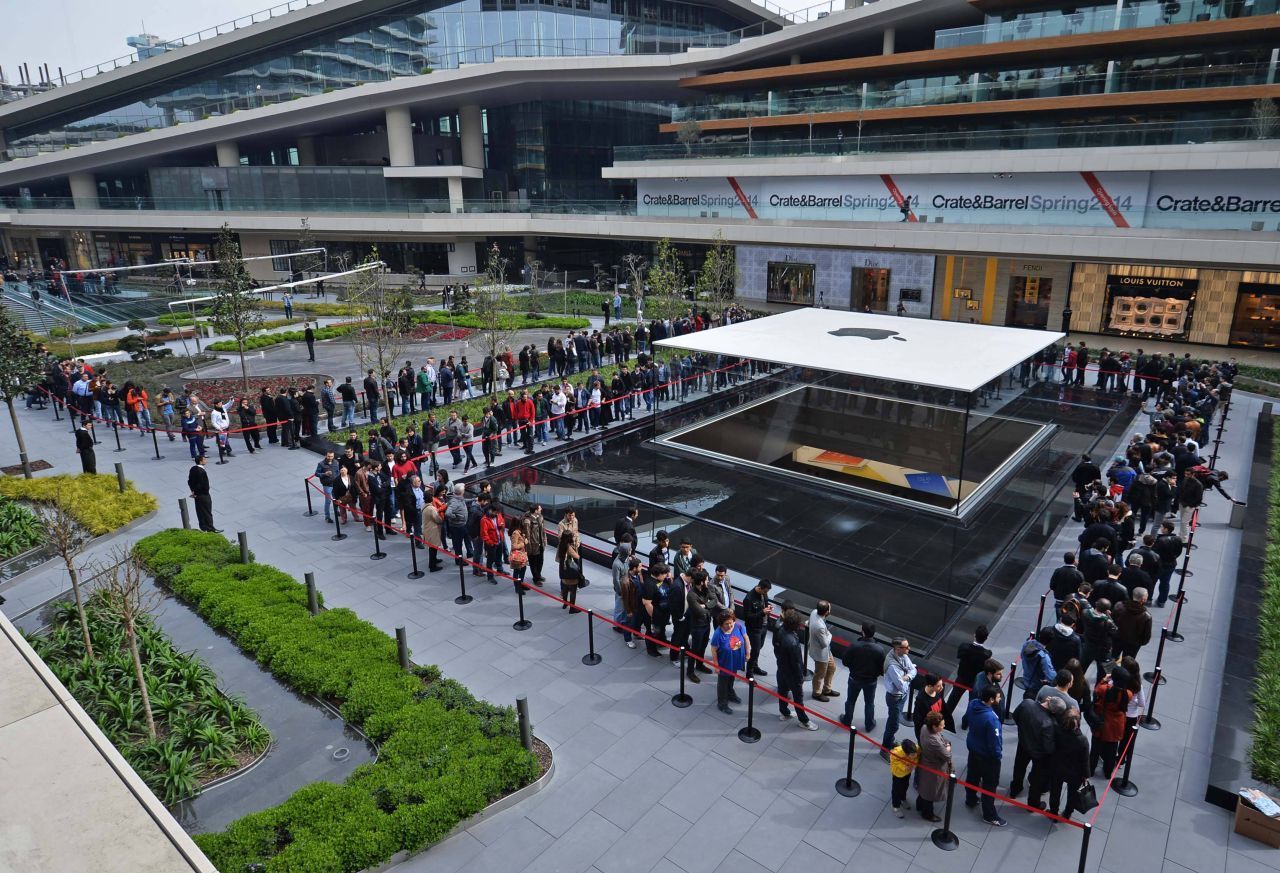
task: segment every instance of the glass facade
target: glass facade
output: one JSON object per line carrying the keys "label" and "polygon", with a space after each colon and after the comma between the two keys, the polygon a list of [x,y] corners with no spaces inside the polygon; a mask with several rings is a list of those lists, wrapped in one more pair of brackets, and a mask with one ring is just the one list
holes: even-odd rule
{"label": "glass facade", "polygon": [[506,56],[611,55],[682,51],[692,46],[728,44],[775,28],[702,5],[666,0],[461,0],[451,4],[413,3],[396,12],[361,19],[344,29],[317,34],[295,43],[137,94],[85,117],[42,122],[7,131],[8,151],[12,158],[117,137],[338,90]]}

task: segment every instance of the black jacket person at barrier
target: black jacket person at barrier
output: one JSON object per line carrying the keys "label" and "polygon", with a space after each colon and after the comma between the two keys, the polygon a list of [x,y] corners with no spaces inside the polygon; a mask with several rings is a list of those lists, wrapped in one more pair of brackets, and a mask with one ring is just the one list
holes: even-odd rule
{"label": "black jacket person at barrier", "polygon": [[276,423],[278,419],[275,401],[268,390],[264,387],[259,398],[259,405],[261,409],[263,420],[267,423],[266,431],[268,442],[272,444],[278,443]]}
{"label": "black jacket person at barrier", "polygon": [[86,474],[96,474],[96,452],[91,429],[93,420],[81,419],[75,430],[76,451],[80,456],[82,467],[82,472]]}
{"label": "black jacket person at barrier", "polygon": [[1010,796],[1016,798],[1021,792],[1030,765],[1028,788],[1028,805],[1041,808],[1041,794],[1048,788],[1051,757],[1055,751],[1055,731],[1058,720],[1054,713],[1059,717],[1065,713],[1065,705],[1060,698],[1049,697],[1042,700],[1026,697],[1014,711],[1013,717],[1018,727],[1018,743],[1010,788]]}
{"label": "black jacket person at barrier", "polygon": [[188,487],[196,508],[199,529],[208,532],[221,532],[214,527],[212,503],[208,475],[205,468],[206,458],[202,453],[195,460],[193,465],[188,474]]}
{"label": "black jacket person at barrier", "polygon": [[773,607],[769,600],[769,594],[772,584],[768,579],[762,579],[744,596],[742,606],[744,623],[751,645],[751,654],[747,668],[747,675],[767,675],[767,671],[760,669],[758,665],[759,654],[763,644],[768,619],[772,616]]}

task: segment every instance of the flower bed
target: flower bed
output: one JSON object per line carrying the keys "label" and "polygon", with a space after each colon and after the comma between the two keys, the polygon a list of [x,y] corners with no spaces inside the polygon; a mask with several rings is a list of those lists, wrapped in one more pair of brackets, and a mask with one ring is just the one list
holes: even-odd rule
{"label": "flower bed", "polygon": [[[286,375],[250,376],[248,380],[249,395],[256,407],[256,400],[265,386],[273,396],[282,388],[296,388],[300,391],[307,387],[321,385],[325,376],[309,374],[288,374]],[[224,401],[233,397],[238,398],[244,395],[244,383],[240,377],[224,377],[220,378],[196,379],[186,381],[183,387],[195,393],[207,402]]]}
{"label": "flower bed", "polygon": [[15,478],[0,478],[0,496],[35,503],[59,503],[76,522],[95,536],[103,535],[155,510],[159,504],[153,495],[137,491],[131,482],[126,482],[126,491],[121,493],[115,476],[103,474],[82,474],[73,476],[64,474],[31,479]]}
{"label": "flower bed", "polygon": [[74,603],[55,603],[53,625],[47,633],[27,638],[35,650],[162,802],[171,804],[196,795],[204,784],[234,772],[255,760],[268,747],[272,736],[243,702],[226,696],[218,689],[216,677],[201,660],[176,650],[171,641],[145,617],[138,625],[139,651],[157,733],[155,741],[149,738],[133,664],[121,622],[96,594],[86,601],[86,614],[95,657],[87,657]]}
{"label": "flower bed", "polygon": [[343,717],[381,745],[378,762],[358,768],[341,786],[320,782],[301,789],[279,806],[244,817],[220,833],[199,835],[194,839],[223,873],[253,869],[315,873],[353,873],[382,863],[400,850],[417,851],[435,842],[497,798],[530,783],[538,774],[538,760],[520,745],[514,712],[476,700],[460,683],[442,678],[435,667],[422,667],[410,676],[399,669],[395,641],[345,608],[310,616],[305,587],[276,568],[255,563],[239,564],[235,547],[220,535],[170,529],[139,540],[134,553],[161,582],[280,679],[302,693],[323,697],[339,704]]}
{"label": "flower bed", "polygon": [[[288,342],[305,342],[304,330],[293,330],[247,337],[245,341],[245,351],[257,350]],[[316,341],[332,339],[347,335],[356,329],[356,324],[337,324],[314,330]],[[218,352],[238,352],[239,348],[235,340],[221,340],[205,346],[207,350]]]}
{"label": "flower bed", "polygon": [[472,329],[462,327],[452,328],[444,324],[425,323],[413,325],[409,333],[415,340],[437,342],[459,341],[466,340],[477,332]]}

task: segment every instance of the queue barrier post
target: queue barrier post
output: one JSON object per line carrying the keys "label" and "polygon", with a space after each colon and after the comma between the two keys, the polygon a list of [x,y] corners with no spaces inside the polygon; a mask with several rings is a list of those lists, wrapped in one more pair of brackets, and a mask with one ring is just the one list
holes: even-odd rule
{"label": "queue barrier post", "polygon": [[[595,651],[594,632],[594,611],[589,609],[586,612],[588,620],[588,632],[589,652],[581,658],[582,664],[590,666],[598,665],[603,661],[602,656]],[[522,589],[519,594],[523,595]]]}
{"label": "queue barrier post", "polygon": [[410,548],[412,569],[406,578],[417,579],[424,577],[425,573],[419,569],[416,555],[417,545],[412,534],[407,534],[406,539]]}
{"label": "queue barrier post", "polygon": [[341,529],[340,519],[340,515],[335,505],[333,513],[333,521],[335,529],[335,534],[330,538],[334,541],[340,541],[347,538],[347,534],[343,533]]}
{"label": "queue barrier post", "polygon": [[372,529],[375,549],[374,553],[370,555],[370,560],[381,560],[386,557],[386,553],[381,550],[380,545],[381,538],[377,519],[373,519]]}
{"label": "queue barrier post", "polygon": [[513,630],[522,631],[526,631],[532,626],[532,622],[525,617],[524,606],[525,599],[523,595],[523,591],[517,591],[518,613],[518,620],[512,624]]}
{"label": "queue barrier post", "polygon": [[750,744],[758,742],[761,738],[761,731],[754,726],[754,709],[755,681],[754,676],[749,675],[747,679],[748,687],[748,698],[747,725],[740,729],[737,735],[742,742]]}
{"label": "queue barrier post", "polygon": [[122,445],[119,434],[119,423],[113,420],[112,425],[116,443],[118,448],[112,451],[117,452],[117,453],[127,451]]}
{"label": "queue barrier post", "polygon": [[804,655],[804,662],[803,679],[809,679],[813,676],[813,672],[809,667],[809,629],[807,625],[802,629],[802,643]]}
{"label": "queue barrier post", "polygon": [[56,421],[61,421],[61,417],[59,411],[59,400],[56,396],[50,395],[51,403],[53,407],[54,416]]}
{"label": "queue barrier post", "polygon": [[313,617],[318,614],[320,609],[319,604],[319,597],[313,572],[307,572],[304,576],[307,591],[308,607],[310,613]]}
{"label": "queue barrier post", "polygon": [[840,795],[846,797],[858,797],[861,792],[861,786],[853,777],[855,746],[857,735],[857,731],[850,726],[849,733],[846,773],[844,777],[836,781],[835,788]]}
{"label": "queue barrier post", "polygon": [[[100,445],[101,443],[97,437],[97,428],[95,426],[89,428],[91,435],[93,439],[94,445]],[[89,424],[93,424],[93,419],[88,416],[82,415],[82,421],[83,421]],[[75,429],[74,424],[74,419],[72,419],[72,433]]]}
{"label": "queue barrier post", "polygon": [[1013,707],[1008,704],[1012,699],[1015,684],[1018,662],[1016,659],[1012,662],[1008,684],[1008,691],[1004,696],[1005,700],[1004,711],[1001,719],[1003,724],[1013,724],[1012,711]]}
{"label": "queue barrier post", "polygon": [[180,498],[178,501],[179,510],[183,528],[189,530],[191,526],[188,503],[186,498]]}
{"label": "queue barrier post", "polygon": [[1078,869],[1078,873],[1086,873],[1087,858],[1092,828],[1092,823],[1086,821],[1083,825],[1083,832]]}
{"label": "queue barrier post", "polygon": [[409,653],[406,628],[402,626],[395,628],[399,665],[404,672],[410,672],[410,666]]}
{"label": "queue barrier post", "polygon": [[164,456],[160,454],[160,451],[158,441],[158,432],[156,428],[152,428],[151,430],[155,452],[154,460],[163,460]]}
{"label": "queue barrier post", "polygon": [[1168,635],[1169,640],[1176,642],[1182,642],[1186,639],[1178,630],[1180,622],[1181,613],[1185,600],[1185,594],[1180,583],[1179,590],[1176,596],[1174,619],[1172,627]]}
{"label": "queue barrier post", "polygon": [[1129,797],[1136,796],[1139,792],[1138,787],[1130,779],[1132,765],[1136,743],[1137,727],[1136,723],[1129,726],[1123,773],[1119,778],[1113,780],[1112,787],[1120,796]]}
{"label": "queue barrier post", "polygon": [[1038,612],[1035,626],[1033,629],[1033,634],[1038,633],[1039,629],[1043,626],[1043,620],[1048,592],[1040,594],[1040,599]]}
{"label": "queue barrier post", "polygon": [[307,512],[303,514],[307,517],[313,517],[318,514],[314,509],[312,501],[311,488],[308,482],[304,480],[304,490],[306,497],[308,508]]}
{"label": "queue barrier post", "polygon": [[1162,627],[1160,633],[1160,641],[1158,647],[1155,665],[1155,670],[1147,672],[1143,674],[1143,679],[1149,682],[1153,682],[1159,679],[1159,684],[1163,684],[1167,681],[1163,675],[1157,676],[1157,672],[1161,667],[1166,642],[1169,637],[1169,631],[1167,627]]}
{"label": "queue barrier post", "polygon": [[679,692],[671,697],[671,701],[672,705],[678,708],[687,708],[692,704],[693,700],[691,696],[686,691],[686,673],[687,653],[686,648],[682,646],[679,651]]}
{"label": "queue barrier post", "polygon": [[246,531],[239,531],[237,534],[240,556],[240,563],[245,564],[250,563],[249,556],[248,535]]}
{"label": "queue barrier post", "polygon": [[455,604],[464,605],[471,603],[473,601],[473,597],[467,594],[466,590],[465,573],[465,566],[460,563],[457,566],[459,574],[460,590],[460,594],[454,600]]}
{"label": "queue barrier post", "polygon": [[526,751],[533,751],[531,722],[528,707],[527,696],[521,695],[516,698],[516,706],[521,742]]}
{"label": "queue barrier post", "polygon": [[118,462],[113,465],[116,473],[119,492],[123,494],[127,488],[127,483],[124,472],[124,467],[123,463]]}
{"label": "queue barrier post", "polygon": [[937,848],[946,851],[955,851],[959,846],[959,840],[955,833],[951,831],[952,813],[958,778],[955,772],[951,771],[948,777],[943,826],[932,831],[930,836],[933,843]]}
{"label": "queue barrier post", "polygon": [[1155,671],[1155,678],[1152,684],[1151,691],[1151,696],[1148,705],[1147,713],[1139,718],[1138,725],[1145,729],[1155,731],[1161,729],[1161,723],[1154,717],[1154,709],[1162,672],[1162,668],[1157,667]]}

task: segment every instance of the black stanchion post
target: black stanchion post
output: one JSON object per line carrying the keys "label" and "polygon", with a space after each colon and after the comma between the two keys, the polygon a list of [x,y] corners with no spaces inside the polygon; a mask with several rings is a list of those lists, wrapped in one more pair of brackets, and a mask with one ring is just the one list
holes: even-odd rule
{"label": "black stanchion post", "polygon": [[[97,437],[97,429],[96,425],[89,429],[95,445],[100,445],[101,443]],[[74,418],[72,418],[72,431],[74,434]],[[83,419],[88,417],[82,416]],[[92,418],[87,420],[92,421]]]}
{"label": "black stanchion post", "polygon": [[308,607],[310,614],[314,616],[319,613],[319,600],[318,593],[315,581],[314,573],[308,571],[304,576],[307,591]]}
{"label": "black stanchion post", "polygon": [[[1150,671],[1143,674],[1143,678],[1149,682],[1155,681],[1157,675],[1156,671],[1160,670],[1166,642],[1169,636],[1169,632],[1167,628],[1161,627],[1160,640],[1158,647],[1154,671]],[[1160,684],[1164,684],[1166,680],[1163,676],[1159,677]]]}
{"label": "black stanchion post", "polygon": [[848,745],[846,773],[844,777],[836,781],[835,788],[840,795],[847,797],[857,797],[861,792],[860,783],[853,779],[853,773],[855,757],[855,746],[857,731],[849,727],[849,741]]}
{"label": "black stanchion post", "polygon": [[117,448],[114,452],[121,452],[128,451],[122,446],[119,434],[119,427],[118,422],[113,421],[112,424],[115,440],[117,444]]}
{"label": "black stanchion post", "polygon": [[1038,612],[1035,626],[1033,629],[1033,634],[1038,632],[1043,625],[1043,620],[1046,601],[1048,596],[1047,592],[1040,595],[1040,599]]}
{"label": "black stanchion post", "polygon": [[460,595],[454,599],[455,604],[464,605],[472,602],[473,597],[467,594],[466,590],[465,575],[465,565],[458,564],[460,587]]}
{"label": "black stanchion post", "polygon": [[532,751],[533,749],[531,724],[528,707],[527,698],[523,695],[519,695],[516,700],[516,705],[518,720],[521,742],[526,751]]}
{"label": "black stanchion post", "polygon": [[340,541],[346,539],[347,535],[341,531],[340,517],[336,507],[334,507],[333,518],[335,533],[331,538],[334,541]]}
{"label": "black stanchion post", "polygon": [[754,725],[754,697],[755,681],[754,677],[749,675],[747,679],[748,687],[748,702],[747,725],[738,731],[738,737],[742,742],[751,744],[759,741],[762,733]]}
{"label": "black stanchion post", "polygon": [[178,501],[179,508],[183,529],[190,529],[190,522],[189,509],[186,498],[180,498]]}
{"label": "black stanchion post", "polygon": [[237,533],[240,555],[240,562],[243,564],[249,564],[249,557],[248,536],[246,531],[240,531]]}
{"label": "black stanchion post", "polygon": [[118,488],[120,493],[125,493],[127,486],[127,484],[124,472],[124,467],[123,463],[116,462],[114,466],[117,478]]}
{"label": "black stanchion post", "polygon": [[809,629],[807,625],[802,629],[802,642],[804,657],[804,670],[803,674],[805,679],[812,678],[813,672],[809,667]]}
{"label": "black stanchion post", "polygon": [[[1179,582],[1178,589],[1175,596],[1174,615],[1174,621],[1168,636],[1171,641],[1180,643],[1184,641],[1185,637],[1179,633],[1178,629],[1180,621],[1181,612],[1186,600],[1185,592],[1186,574],[1183,574]],[[1184,569],[1186,565],[1186,561],[1184,559]],[[1187,557],[1189,560],[1189,551]]]}
{"label": "black stanchion post", "polygon": [[525,599],[522,591],[517,592],[518,610],[518,620],[512,624],[514,630],[521,631],[527,630],[532,626],[532,622],[526,619],[524,611],[524,603]]}
{"label": "black stanchion post", "polygon": [[50,395],[50,400],[53,407],[54,416],[56,421],[61,421],[59,410],[59,401],[56,396]]}
{"label": "black stanchion post", "polygon": [[1157,667],[1155,671],[1155,677],[1151,687],[1151,694],[1146,715],[1138,718],[1138,725],[1145,729],[1155,731],[1161,729],[1161,724],[1154,716],[1154,710],[1158,689],[1160,685],[1161,668]]}
{"label": "black stanchion post", "polygon": [[422,578],[425,574],[419,570],[416,555],[417,548],[413,536],[410,535],[406,537],[410,548],[411,556],[412,571],[407,576],[407,578],[414,579]]}
{"label": "black stanchion post", "polygon": [[380,542],[382,538],[380,534],[380,524],[375,517],[372,527],[375,549],[374,553],[370,557],[371,560],[383,560],[387,555],[380,549]]}
{"label": "black stanchion post", "polygon": [[1123,773],[1118,779],[1113,780],[1112,785],[1115,791],[1122,796],[1129,797],[1136,796],[1139,792],[1138,787],[1130,779],[1132,763],[1136,744],[1137,728],[1136,723],[1129,727]]}
{"label": "black stanchion post", "polygon": [[[589,609],[586,613],[588,618],[588,630],[589,650],[588,654],[584,655],[581,660],[584,665],[596,665],[600,664],[602,660],[602,656],[595,651],[594,644],[594,611]],[[683,669],[683,661],[681,665]]]}
{"label": "black stanchion post", "polygon": [[410,668],[409,652],[407,638],[407,632],[405,627],[396,627],[395,631],[399,663],[402,670],[408,672]]}
{"label": "black stanchion post", "polygon": [[948,777],[943,826],[931,832],[931,840],[936,847],[945,851],[953,851],[959,847],[959,839],[950,829],[954,799],[958,778],[953,770]]}
{"label": "black stanchion post", "polygon": [[1015,658],[1011,665],[1010,674],[1008,682],[1008,690],[1004,697],[1004,701],[1002,721],[1005,725],[1013,723],[1012,714],[1013,707],[1009,705],[1012,700],[1017,670],[1018,662]]}
{"label": "black stanchion post", "polygon": [[680,647],[679,672],[679,692],[671,697],[671,701],[672,705],[678,708],[687,708],[692,704],[693,700],[691,696],[686,691],[686,679],[687,653],[685,647]]}
{"label": "black stanchion post", "polygon": [[318,514],[313,507],[310,483],[304,480],[304,490],[306,497],[308,508],[307,512],[303,515],[307,517],[312,517]]}
{"label": "black stanchion post", "polygon": [[159,432],[153,427],[151,431],[153,438],[153,443],[155,451],[154,460],[163,460],[164,456],[160,454],[157,433]]}
{"label": "black stanchion post", "polygon": [[1092,827],[1091,822],[1084,822],[1083,829],[1082,839],[1078,869],[1078,873],[1086,873],[1087,858]]}

